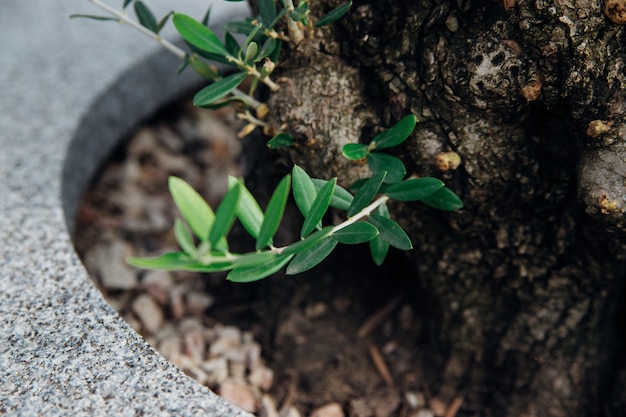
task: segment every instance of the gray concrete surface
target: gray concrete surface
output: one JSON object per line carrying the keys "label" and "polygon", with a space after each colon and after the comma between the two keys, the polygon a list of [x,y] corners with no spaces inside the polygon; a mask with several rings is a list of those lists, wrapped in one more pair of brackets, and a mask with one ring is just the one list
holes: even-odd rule
{"label": "gray concrete surface", "polygon": [[[19,416],[98,416],[173,415],[232,416],[245,415],[190,379],[151,348],[109,307],[92,284],[73,250],[65,219],[71,217],[78,195],[114,141],[139,118],[181,88],[196,81],[189,77],[159,79],[176,69],[176,60],[153,56],[160,47],[128,28],[111,23],[67,19],[70,13],[93,13],[97,11],[85,0],[1,0],[0,5],[0,415]],[[208,2],[193,0],[176,0],[176,9],[199,16]],[[216,0],[213,16],[242,12],[241,4]],[[167,11],[172,2],[165,0],[147,0],[160,13]],[[121,5],[122,0],[107,0],[114,5]]]}

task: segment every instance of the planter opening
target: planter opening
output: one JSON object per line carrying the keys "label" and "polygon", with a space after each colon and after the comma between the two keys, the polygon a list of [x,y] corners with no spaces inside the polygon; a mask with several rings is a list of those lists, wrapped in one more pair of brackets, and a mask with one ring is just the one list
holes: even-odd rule
{"label": "planter opening", "polygon": [[[276,181],[290,167],[265,148],[263,138],[236,139],[239,124],[229,110],[214,112],[194,108],[186,97],[156,112],[144,122],[124,129],[133,133],[110,138],[106,144],[96,143],[84,146],[95,151],[89,166],[89,175],[78,178],[69,166],[64,175],[73,181],[65,190],[86,189],[79,203],[65,206],[78,253],[105,297],[127,322],[161,353],[188,374],[248,412],[268,413],[274,408],[307,416],[320,407],[337,407],[352,416],[369,416],[373,409],[377,416],[394,416],[403,413],[442,409],[435,399],[429,399],[420,364],[421,307],[425,303],[415,291],[412,270],[403,254],[392,252],[383,267],[375,267],[365,247],[349,247],[337,251],[317,267],[299,276],[286,276],[282,273],[250,285],[227,282],[224,274],[173,273],[138,270],[124,263],[127,256],[154,256],[176,247],[171,225],[178,214],[166,187],[168,175],[177,175],[191,184],[215,207],[226,190],[227,175],[244,176],[249,187],[264,208]],[[302,221],[292,204],[276,239],[294,242]],[[233,243],[247,251],[252,243],[236,225],[231,234]]]}

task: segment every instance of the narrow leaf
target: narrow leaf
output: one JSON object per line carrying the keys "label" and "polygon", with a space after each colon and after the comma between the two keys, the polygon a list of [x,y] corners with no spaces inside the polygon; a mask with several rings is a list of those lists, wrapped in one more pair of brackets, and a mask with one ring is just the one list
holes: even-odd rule
{"label": "narrow leaf", "polygon": [[261,19],[261,21],[265,27],[270,27],[273,21],[276,16],[276,6],[274,0],[258,0],[257,3]]}
{"label": "narrow leaf", "polygon": [[123,9],[127,9],[125,8],[129,6],[128,5],[134,0],[124,0],[123,7]]}
{"label": "narrow leaf", "polygon": [[233,224],[236,216],[236,208],[238,204],[241,186],[237,184],[227,192],[215,213],[215,219],[209,235],[209,242],[213,248],[221,238],[225,238]]}
{"label": "narrow leaf", "polygon": [[300,21],[309,14],[310,10],[309,10],[307,2],[301,2],[299,6],[297,7],[291,12],[290,17],[293,20],[297,22]]}
{"label": "narrow leaf", "polygon": [[211,84],[200,91],[194,96],[193,103],[195,106],[202,107],[211,104],[230,93],[232,91],[246,78],[247,74],[243,72],[232,74]]}
{"label": "narrow leaf", "polygon": [[236,267],[228,274],[226,279],[235,282],[245,283],[259,280],[273,274],[278,271],[292,259],[294,255],[277,255],[274,260],[258,265],[246,267]]}
{"label": "narrow leaf", "polygon": [[352,1],[349,1],[332,10],[332,11],[325,15],[316,22],[314,26],[317,27],[321,27],[327,25],[336,21],[346,14],[352,5]]}
{"label": "narrow leaf", "polygon": [[320,263],[334,250],[338,243],[335,239],[324,239],[317,244],[297,254],[287,268],[286,273],[288,275],[295,275],[308,270],[314,267]]}
{"label": "narrow leaf", "polygon": [[386,257],[389,250],[390,245],[379,236],[369,241],[370,252],[372,256],[374,263],[378,266],[382,265]]}
{"label": "narrow leaf", "polygon": [[119,21],[119,19],[111,17],[93,15],[81,14],[72,14],[68,17],[71,19],[79,18],[83,18],[100,21]]}
{"label": "narrow leaf", "polygon": [[219,73],[213,68],[200,58],[196,54],[188,60],[189,64],[194,71],[202,77],[208,80],[214,81],[219,77]]}
{"label": "narrow leaf", "polygon": [[[212,5],[209,5],[209,6],[201,21],[201,22],[203,25],[208,27],[209,25],[211,14],[212,9]],[[240,0],[242,1],[244,0]]]}
{"label": "narrow leaf", "polygon": [[267,251],[265,252],[254,252],[238,256],[232,263],[237,267],[250,267],[265,264],[272,261],[276,259],[277,254]]}
{"label": "narrow leaf", "polygon": [[435,178],[429,177],[424,177],[420,178],[414,178],[390,185],[383,190],[384,194],[395,200],[402,201],[411,201],[422,200],[433,194],[444,186],[443,182]]}
{"label": "narrow leaf", "polygon": [[230,55],[234,56],[238,56],[241,51],[241,48],[234,36],[229,32],[225,32],[225,46]]}
{"label": "narrow leaf", "polygon": [[173,16],[174,12],[172,11],[171,11],[161,19],[157,25],[157,28],[156,33],[160,33],[160,32],[163,28],[171,16]]}
{"label": "narrow leaf", "polygon": [[247,35],[255,29],[255,25],[247,21],[234,21],[232,22],[227,22],[224,26],[224,31],[235,33]]}
{"label": "narrow leaf", "polygon": [[264,26],[263,25],[262,23],[258,23],[252,30],[248,35],[244,43],[244,45],[247,45],[251,43],[259,33],[260,29]]}
{"label": "narrow leaf", "polygon": [[378,230],[380,234],[379,237],[386,242],[395,247],[402,250],[409,250],[413,248],[411,240],[400,226],[394,221],[386,217],[373,214],[369,218],[369,222],[373,224]]}
{"label": "narrow leaf", "polygon": [[180,252],[174,252],[172,253],[167,253],[155,258],[143,258],[131,257],[126,259],[127,263],[133,266],[146,269],[186,271],[203,272],[215,272],[229,270],[233,268],[232,262],[222,262],[214,263],[209,265],[203,264],[190,258],[187,254]]}
{"label": "narrow leaf", "polygon": [[295,164],[292,170],[292,185],[294,198],[297,206],[300,211],[305,218],[308,216],[311,206],[317,196],[318,192],[311,178],[302,168]]}
{"label": "narrow leaf", "polygon": [[262,223],[263,223],[264,217],[262,210],[257,202],[250,192],[241,181],[229,175],[228,182],[229,189],[234,187],[238,184],[240,188],[240,194],[238,203],[236,209],[236,214],[245,230],[254,238],[258,238]]}
{"label": "narrow leaf", "polygon": [[138,0],[134,4],[134,9],[140,24],[149,30],[155,33],[158,33],[158,24],[156,18],[152,12],[143,2]]}
{"label": "narrow leaf", "polygon": [[390,155],[378,152],[371,152],[366,157],[370,170],[375,173],[380,172],[387,171],[387,174],[385,178],[385,183],[395,183],[401,181],[406,174],[406,169],[404,164],[400,159]]}
{"label": "narrow leaf", "polygon": [[209,230],[212,226],[215,216],[211,208],[201,196],[189,185],[181,179],[176,177],[169,177],[169,189],[176,205],[184,218],[191,228],[194,234],[202,241],[208,241]]}
{"label": "narrow leaf", "polygon": [[264,215],[264,219],[256,243],[256,249],[259,250],[269,245],[271,240],[278,229],[280,222],[282,218],[289,194],[290,189],[291,175],[286,175],[281,181],[274,192],[269,202]]}
{"label": "narrow leaf", "polygon": [[[348,210],[354,198],[354,196],[348,191],[340,186],[337,185],[334,189],[333,195],[331,199],[330,205],[335,208],[346,211]],[[313,178],[312,180],[315,187],[318,192],[328,181],[320,179]]]}
{"label": "narrow leaf", "polygon": [[386,176],[386,172],[379,173],[376,173],[370,178],[367,181],[359,190],[355,196],[348,210],[348,216],[350,217],[356,214],[368,205],[378,192]]}
{"label": "narrow leaf", "polygon": [[257,61],[258,62],[267,57],[273,52],[277,45],[277,40],[273,38],[269,38],[264,41],[264,42],[261,48],[258,53],[258,55],[255,61]]}
{"label": "narrow leaf", "polygon": [[294,140],[290,134],[284,132],[280,132],[267,142],[267,146],[272,149],[292,146],[294,144]]}
{"label": "narrow leaf", "polygon": [[342,151],[343,156],[351,160],[359,160],[365,158],[369,152],[368,145],[351,143],[343,146]]}
{"label": "narrow leaf", "polygon": [[284,248],[281,254],[287,255],[290,254],[296,254],[304,251],[317,244],[322,240],[329,236],[332,231],[333,227],[331,226],[327,226],[322,229],[315,232],[309,236],[305,239],[303,239]]}
{"label": "narrow leaf", "polygon": [[417,119],[415,115],[410,114],[401,119],[395,126],[379,134],[372,140],[374,149],[382,149],[394,147],[405,141],[411,134],[415,127]]}
{"label": "narrow leaf", "polygon": [[[324,185],[313,202],[303,224],[300,236],[303,238],[311,233],[318,226],[329,207],[333,192],[337,182],[337,178],[333,178]],[[311,181],[311,185],[314,190],[314,186]]]}
{"label": "narrow leaf", "polygon": [[332,234],[332,237],[340,243],[349,244],[357,244],[367,242],[375,238],[379,235],[379,231],[370,223],[359,221],[337,231]]}
{"label": "narrow leaf", "polygon": [[289,9],[285,7],[281,9],[271,23],[267,28],[270,30],[274,29],[274,28],[283,17],[284,16],[285,16]]}
{"label": "narrow leaf", "polygon": [[175,13],[173,17],[173,23],[179,33],[188,43],[203,51],[214,54],[224,56],[228,55],[228,52],[225,47],[219,39],[208,27],[189,16],[179,13]]}
{"label": "narrow leaf", "polygon": [[441,210],[450,211],[457,210],[461,209],[464,205],[462,201],[453,191],[446,187],[443,187],[431,195],[423,199],[422,198],[422,202],[434,208]]}
{"label": "narrow leaf", "polygon": [[255,42],[250,42],[246,50],[245,57],[245,61],[248,62],[253,61],[256,57],[259,50],[258,44]]}
{"label": "narrow leaf", "polygon": [[183,221],[177,218],[175,221],[174,230],[175,236],[179,245],[184,252],[192,256],[196,254],[196,248],[194,243],[193,238],[189,230]]}

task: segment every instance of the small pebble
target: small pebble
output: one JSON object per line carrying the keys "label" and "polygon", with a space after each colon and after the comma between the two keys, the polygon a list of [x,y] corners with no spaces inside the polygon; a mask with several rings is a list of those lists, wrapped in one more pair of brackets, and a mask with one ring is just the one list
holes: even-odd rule
{"label": "small pebble", "polygon": [[164,318],[163,311],[153,297],[147,294],[140,294],[133,302],[131,308],[141,323],[143,327],[147,332],[152,333],[156,332],[162,325]]}
{"label": "small pebble", "polygon": [[264,367],[259,366],[250,373],[248,377],[248,381],[255,386],[266,392],[270,390],[273,384],[274,380],[274,372],[270,368]]}
{"label": "small pebble", "polygon": [[309,417],[346,417],[340,404],[333,402],[317,408],[312,411]]}
{"label": "small pebble", "polygon": [[251,388],[251,387],[246,384],[232,381],[226,381],[219,386],[218,393],[219,395],[232,404],[248,412],[254,413],[258,410],[257,401]]}

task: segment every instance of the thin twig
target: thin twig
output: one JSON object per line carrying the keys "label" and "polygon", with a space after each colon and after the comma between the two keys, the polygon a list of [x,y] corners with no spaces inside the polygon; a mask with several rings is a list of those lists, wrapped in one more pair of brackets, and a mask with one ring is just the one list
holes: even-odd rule
{"label": "thin twig", "polygon": [[463,402],[463,397],[461,396],[456,396],[450,405],[447,409],[447,410],[444,417],[456,417],[457,414]]}
{"label": "thin twig", "polygon": [[379,350],[376,346],[373,344],[369,346],[369,350],[370,356],[375,367],[377,371],[387,386],[393,386],[393,378]]}
{"label": "thin twig", "polygon": [[149,30],[127,16],[126,14],[119,11],[98,0],[87,0],[89,1],[103,10],[119,19],[120,23],[124,23],[129,25],[143,34],[158,42],[166,49],[183,60],[186,56],[185,51],[160,36],[160,35]]}
{"label": "thin twig", "polygon": [[402,299],[402,296],[398,296],[390,302],[367,318],[360,327],[357,333],[358,338],[363,338],[370,334],[374,330],[388,317],[391,312],[395,309]]}

